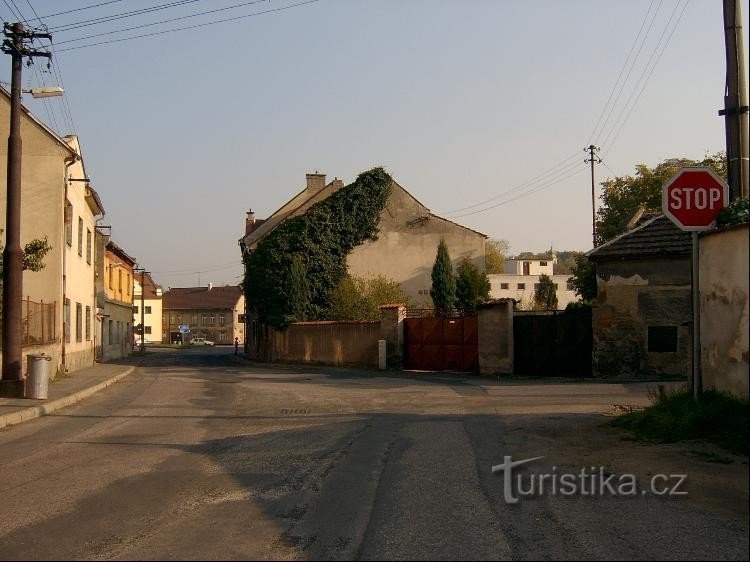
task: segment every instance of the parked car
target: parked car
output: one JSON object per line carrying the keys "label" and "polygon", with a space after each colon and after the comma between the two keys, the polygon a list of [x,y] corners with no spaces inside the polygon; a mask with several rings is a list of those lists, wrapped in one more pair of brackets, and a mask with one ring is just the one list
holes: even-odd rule
{"label": "parked car", "polygon": [[[143,341],[143,345],[147,346],[152,344],[153,343],[152,341],[148,339],[144,339]],[[141,345],[141,341],[138,337],[137,339],[136,337],[134,345],[137,347],[140,347]]]}
{"label": "parked car", "polygon": [[203,346],[214,346],[214,342],[206,339],[202,337],[196,337],[191,340],[190,345]]}

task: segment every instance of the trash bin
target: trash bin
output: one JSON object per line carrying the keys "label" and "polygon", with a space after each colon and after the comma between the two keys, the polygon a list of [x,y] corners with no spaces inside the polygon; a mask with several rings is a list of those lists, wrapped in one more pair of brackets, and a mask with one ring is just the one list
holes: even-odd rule
{"label": "trash bin", "polygon": [[28,373],[26,383],[26,397],[33,399],[48,399],[49,372],[49,368],[52,357],[41,353],[43,354],[31,354],[27,356]]}

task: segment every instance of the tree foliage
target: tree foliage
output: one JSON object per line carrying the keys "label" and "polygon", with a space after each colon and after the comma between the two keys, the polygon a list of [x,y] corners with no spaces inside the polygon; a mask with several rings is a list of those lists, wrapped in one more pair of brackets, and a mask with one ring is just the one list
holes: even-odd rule
{"label": "tree foliage", "polygon": [[292,258],[290,272],[290,305],[291,314],[295,321],[303,321],[307,319],[308,309],[310,301],[310,289],[303,255],[296,254]]}
{"label": "tree foliage", "polygon": [[[45,265],[43,260],[52,248],[49,244],[46,236],[41,239],[34,239],[25,245],[23,252],[23,270],[38,272],[44,269]],[[3,270],[3,258],[2,253],[3,247],[0,245],[0,281]]]}
{"label": "tree foliage", "polygon": [[534,308],[538,310],[557,310],[558,302],[555,285],[551,277],[545,274],[541,274],[537,285],[534,292]]}
{"label": "tree foliage", "polygon": [[575,258],[575,263],[571,271],[572,275],[568,280],[572,285],[577,295],[584,301],[593,301],[597,296],[597,289],[595,263],[590,260],[583,253],[579,253]]}
{"label": "tree foliage", "polygon": [[456,278],[456,303],[457,307],[469,312],[474,312],[479,304],[489,300],[491,286],[487,274],[479,270],[473,262],[467,258],[463,258],[458,264]]}
{"label": "tree foliage", "polygon": [[504,273],[504,261],[509,252],[510,246],[508,240],[494,239],[487,239],[485,246],[485,268],[487,274],[499,274]]}
{"label": "tree foliage", "polygon": [[382,275],[370,278],[346,275],[333,292],[331,300],[330,319],[341,321],[376,320],[380,318],[380,306],[388,304],[409,304],[409,299],[399,283]]}
{"label": "tree foliage", "polygon": [[727,175],[726,153],[719,152],[715,154],[709,154],[701,161],[686,159],[668,159],[651,168],[644,164],[637,165],[635,175],[611,178],[601,183],[603,190],[601,197],[602,204],[597,212],[596,229],[597,246],[624,232],[630,220],[641,206],[648,211],[661,211],[662,186],[668,180],[682,167],[706,166],[711,168],[725,180]]}
{"label": "tree foliage", "polygon": [[721,212],[717,218],[716,222],[718,226],[724,226],[745,223],[749,222],[750,218],[750,206],[748,198],[738,199],[733,201],[725,208]]}
{"label": "tree foliage", "polygon": [[432,270],[432,285],[430,294],[434,304],[436,315],[441,316],[445,316],[450,315],[454,308],[456,299],[456,282],[453,271],[453,267],[445,240],[441,239],[439,245],[435,261]]}
{"label": "tree foliage", "polygon": [[306,315],[310,320],[327,318],[331,305],[331,294],[346,274],[346,258],[352,249],[366,241],[376,239],[380,214],[385,207],[390,194],[392,179],[381,167],[361,173],[355,182],[339,190],[326,199],[310,207],[303,215],[287,219],[262,240],[251,254],[245,258],[245,293],[250,310],[256,313],[261,321],[281,329],[297,319],[295,315],[299,312],[299,287],[297,278],[291,274],[295,256],[301,256],[305,267],[308,285]]}

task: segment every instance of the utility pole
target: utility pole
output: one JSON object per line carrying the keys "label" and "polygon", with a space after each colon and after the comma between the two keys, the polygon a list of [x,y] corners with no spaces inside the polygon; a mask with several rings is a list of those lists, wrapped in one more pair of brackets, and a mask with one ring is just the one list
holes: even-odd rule
{"label": "utility pole", "polygon": [[596,219],[595,196],[595,176],[594,167],[595,163],[601,163],[601,159],[595,153],[601,149],[592,144],[588,147],[583,149],[585,152],[589,152],[589,157],[583,161],[586,163],[590,163],[591,169],[591,190],[592,212],[592,243],[595,249],[597,245],[596,240]]}
{"label": "utility pole", "polygon": [[51,54],[43,51],[37,51],[32,48],[33,40],[38,38],[51,39],[50,33],[38,33],[25,29],[22,23],[5,23],[4,28],[5,39],[2,45],[2,51],[12,57],[10,124],[8,143],[6,224],[5,247],[3,251],[2,342],[2,378],[0,382],[0,396],[23,398],[25,393],[25,382],[23,377],[21,340],[22,328],[22,297],[23,253],[21,245],[21,205],[22,143],[20,127],[21,117],[22,62],[25,56],[31,61],[36,57],[51,58]]}
{"label": "utility pole", "polygon": [[723,9],[725,33],[726,67],[726,86],[724,102],[724,109],[719,111],[719,115],[725,116],[726,143],[728,167],[728,181],[731,201],[741,198],[747,198],[750,186],[749,168],[750,160],[748,152],[748,108],[747,85],[745,71],[744,48],[741,13],[741,4],[735,0],[723,0]]}

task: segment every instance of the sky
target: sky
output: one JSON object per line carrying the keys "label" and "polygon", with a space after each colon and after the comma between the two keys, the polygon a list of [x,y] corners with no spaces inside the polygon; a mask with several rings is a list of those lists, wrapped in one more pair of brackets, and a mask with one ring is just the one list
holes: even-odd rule
{"label": "sky", "polygon": [[[240,282],[242,273],[238,240],[244,232],[245,213],[251,207],[259,219],[271,214],[305,186],[305,173],[318,171],[351,183],[360,172],[380,165],[433,212],[510,244],[511,252],[591,249],[591,176],[583,148],[593,143],[601,147],[595,182],[631,173],[639,162],[652,166],[672,156],[698,159],[725,148],[724,125],[717,112],[723,105],[725,67],[722,4],[719,0],[265,0],[252,3],[240,0],[0,0],[0,18],[39,26],[40,19],[54,35],[53,69],[48,73],[42,61],[24,71],[24,87],[61,85],[66,97],[40,101],[24,95],[24,105],[60,134],[78,134],[91,183],[101,196],[114,239],[166,288]],[[9,82],[11,60],[6,56],[0,79]],[[91,45],[151,33],[158,35]],[[747,44],[747,11],[742,17]]]}

